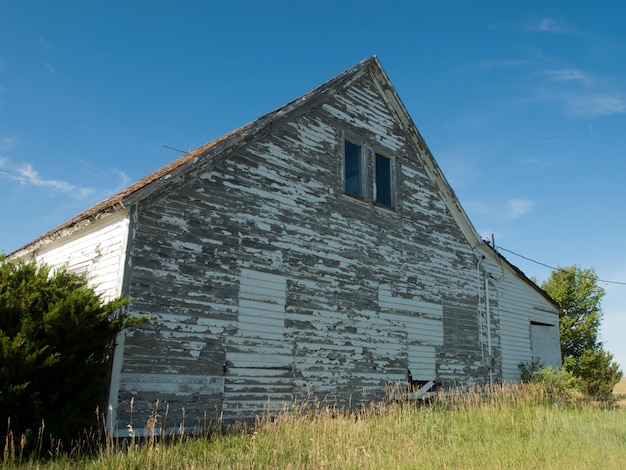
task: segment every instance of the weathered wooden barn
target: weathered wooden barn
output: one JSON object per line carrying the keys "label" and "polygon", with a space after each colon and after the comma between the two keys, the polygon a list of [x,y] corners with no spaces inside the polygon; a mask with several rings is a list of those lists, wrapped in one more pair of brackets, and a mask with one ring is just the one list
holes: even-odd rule
{"label": "weathered wooden barn", "polygon": [[129,423],[142,428],[158,400],[161,412],[168,404],[170,424],[179,425],[184,407],[186,426],[214,418],[239,419],[307,397],[341,405],[384,398],[389,385],[406,386],[410,380],[428,390],[434,383],[464,384],[519,380],[519,363],[539,358],[546,364],[560,365],[558,305],[478,236],[376,57],[372,56],[303,96],[233,132],[192,151],[13,253],[12,258],[34,257],[41,262],[86,273],[106,299],[121,295],[132,297],[131,311],[154,318],[120,336],[113,360],[109,387],[110,423],[121,436]]}

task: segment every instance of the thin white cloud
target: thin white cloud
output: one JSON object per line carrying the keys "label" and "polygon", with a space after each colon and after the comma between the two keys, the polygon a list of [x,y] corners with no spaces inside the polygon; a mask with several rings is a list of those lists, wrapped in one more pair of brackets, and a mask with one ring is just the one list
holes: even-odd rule
{"label": "thin white cloud", "polygon": [[506,206],[506,219],[511,220],[517,219],[531,210],[535,202],[527,199],[515,198],[507,201]]}
{"label": "thin white cloud", "polygon": [[46,69],[50,74],[54,74],[55,72],[55,67],[49,63],[45,61],[44,66]]}
{"label": "thin white cloud", "polygon": [[621,90],[619,85],[604,77],[599,77],[578,68],[567,67],[553,68],[539,71],[537,75],[547,77],[547,81],[534,91],[534,99],[543,102],[551,102],[559,104],[566,115],[577,117],[595,117],[626,113],[626,93]]}
{"label": "thin white cloud", "polygon": [[553,81],[564,82],[575,82],[573,81],[581,82],[587,84],[592,84],[592,78],[579,69],[573,68],[566,68],[560,69],[545,70],[540,73],[546,76]]}
{"label": "thin white cloud", "polygon": [[544,18],[536,18],[525,22],[523,26],[526,31],[543,33],[564,34],[580,34],[580,32],[574,24],[566,20],[558,18],[550,18],[546,17]]}
{"label": "thin white cloud", "polygon": [[[529,58],[522,57],[506,60],[494,60],[482,62],[478,65],[485,69],[509,67],[528,65],[529,70],[535,69],[532,73],[534,79],[528,82],[534,84],[529,89],[529,95],[510,102],[524,105],[531,103],[550,103],[557,104],[565,115],[572,117],[585,117],[589,118],[619,114],[626,114],[626,94],[621,81],[605,76],[600,76],[575,66],[545,55],[541,50],[528,50]],[[531,32],[584,35],[573,23],[560,18],[541,17],[523,23],[524,29]]]}
{"label": "thin white cloud", "polygon": [[71,193],[75,195],[80,199],[89,196],[94,190],[90,188],[80,188],[66,181],[60,180],[43,178],[39,173],[31,164],[27,162],[15,163],[5,157],[0,157],[0,177],[11,180],[16,181],[22,185],[39,187],[51,189],[56,192]]}
{"label": "thin white cloud", "polygon": [[[622,80],[615,80],[605,76],[600,76],[573,65],[546,55],[539,49],[528,49],[527,55],[503,60],[490,60],[481,62],[477,65],[485,69],[526,66],[533,77],[527,82],[532,84],[526,97],[521,95],[519,99],[511,102],[524,105],[530,103],[550,103],[557,104],[565,115],[573,117],[594,117],[621,114],[626,114],[626,91],[622,90]],[[537,17],[521,23],[522,28],[528,32],[570,35],[585,35],[574,23],[562,18],[552,17]]]}
{"label": "thin white cloud", "polygon": [[626,92],[622,90],[621,83],[608,77],[599,76],[577,67],[562,63],[550,58],[540,56],[532,60],[497,60],[481,62],[477,65],[484,69],[490,69],[528,65],[529,73],[533,80],[528,81],[534,85],[529,88],[527,97],[522,95],[517,98],[507,102],[512,105],[526,105],[530,103],[554,103],[560,106],[562,112],[568,116],[579,117],[594,117],[621,114],[626,114]]}
{"label": "thin white cloud", "polygon": [[471,213],[480,214],[485,214],[493,218],[498,218],[511,221],[518,219],[532,210],[534,203],[532,200],[519,198],[515,198],[509,200],[502,204],[498,204],[491,202],[486,203],[482,201],[475,201],[477,200],[463,202],[463,205],[470,215],[471,220]]}
{"label": "thin white cloud", "polygon": [[38,172],[29,163],[25,162],[18,164],[14,164],[7,158],[3,158],[0,162],[0,169],[5,170],[0,172],[3,176],[17,181],[22,184],[28,184],[38,186],[47,186],[62,191],[68,191],[74,189],[74,186],[66,182],[58,180],[48,180],[41,178]]}
{"label": "thin white cloud", "polygon": [[626,97],[623,93],[581,92],[563,92],[552,95],[554,98],[562,103],[567,113],[576,116],[587,116],[591,117],[598,116],[605,116],[615,114],[626,114]]}

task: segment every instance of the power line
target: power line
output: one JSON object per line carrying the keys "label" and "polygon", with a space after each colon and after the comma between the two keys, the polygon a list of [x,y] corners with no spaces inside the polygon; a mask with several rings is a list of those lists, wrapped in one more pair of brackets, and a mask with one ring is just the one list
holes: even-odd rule
{"label": "power line", "polygon": [[[553,270],[564,270],[564,268],[554,267],[546,264],[527,257],[518,253],[512,251],[504,248],[498,245],[498,249],[512,254],[526,260]],[[611,281],[607,280],[599,279],[595,279],[600,282],[611,284],[622,285],[626,285],[626,282]]]}

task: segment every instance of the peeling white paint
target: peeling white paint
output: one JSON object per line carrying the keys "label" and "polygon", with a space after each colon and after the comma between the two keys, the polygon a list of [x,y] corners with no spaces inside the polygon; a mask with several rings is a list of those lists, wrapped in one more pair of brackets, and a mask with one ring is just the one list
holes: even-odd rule
{"label": "peeling white paint", "polygon": [[[145,421],[156,400],[167,401],[173,413],[185,408],[190,419],[200,420],[208,412],[225,419],[252,417],[267,405],[276,407],[311,393],[314,399],[336,400],[339,405],[383,397],[388,383],[406,384],[409,371],[414,380],[439,380],[469,383],[487,380],[483,361],[485,315],[481,314],[476,282],[477,251],[451,200],[425,147],[414,141],[415,130],[400,127],[406,120],[382,93],[372,74],[365,71],[348,88],[335,91],[286,122],[278,120],[261,132],[241,136],[242,142],[168,184],[168,190],[138,204],[132,227],[133,252],[128,260],[128,292],[138,313],[153,315],[155,320],[127,334],[119,379],[118,416],[122,423],[132,417],[126,404],[132,398],[142,412],[133,416]],[[535,309],[548,303],[510,270],[502,281],[490,281],[490,330],[499,361],[495,375],[502,380],[518,378],[517,363],[531,357],[529,323],[555,316]],[[397,207],[393,211],[343,194],[341,142],[346,132],[396,156],[398,181]],[[92,264],[118,249],[103,236],[75,252]],[[484,269],[497,274],[493,255],[485,251]],[[369,191],[373,191],[372,168],[367,168]]]}

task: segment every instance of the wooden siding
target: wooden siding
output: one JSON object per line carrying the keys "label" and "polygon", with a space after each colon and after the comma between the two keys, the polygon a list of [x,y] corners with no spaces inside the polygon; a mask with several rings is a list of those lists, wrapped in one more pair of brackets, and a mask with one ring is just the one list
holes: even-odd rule
{"label": "wooden siding", "polygon": [[59,238],[51,244],[43,246],[35,254],[37,261],[56,268],[64,266],[70,271],[86,274],[93,283],[96,292],[102,295],[103,300],[107,301],[119,296],[122,292],[123,263],[128,234],[128,211],[119,211],[100,220],[69,237]]}
{"label": "wooden siding", "polygon": [[[134,426],[145,423],[158,400],[166,401],[172,421],[181,420],[184,407],[188,424],[212,418],[241,419],[300,400],[319,400],[342,406],[382,398],[390,385],[405,385],[409,371],[413,379],[473,383],[490,379],[485,362],[487,336],[498,363],[492,372],[496,379],[513,376],[520,358],[529,358],[528,324],[523,334],[515,331],[522,323],[523,297],[514,306],[515,296],[528,294],[512,274],[502,283],[489,278],[489,316],[486,310],[485,269],[476,267],[481,255],[467,239],[422,160],[427,159],[407,136],[372,76],[364,71],[349,87],[299,108],[298,113],[228,150],[192,172],[176,177],[164,190],[137,202],[128,285],[134,311],[154,316],[154,321],[127,334],[120,380],[118,421],[121,434],[131,419],[130,403],[132,399]],[[397,183],[396,208],[392,210],[343,194],[341,142],[347,133],[395,158]],[[368,194],[372,194],[372,159],[367,164]],[[548,303],[536,296],[538,306]]]}
{"label": "wooden siding", "polygon": [[[493,261],[485,262],[486,271],[491,274],[490,281],[492,287],[490,291],[493,322],[493,327],[500,343],[499,347],[495,349],[496,355],[502,369],[501,377],[503,381],[519,380],[520,376],[519,364],[533,360],[533,354],[531,348],[530,329],[531,321],[553,326],[558,333],[558,310],[528,284],[520,281],[518,277],[509,270],[502,268]],[[558,342],[551,345],[553,350],[552,357],[560,356]],[[549,365],[560,366],[560,361],[552,361]]]}
{"label": "wooden siding", "polygon": [[286,280],[283,276],[243,269],[240,273],[238,300],[237,332],[226,340],[226,364],[225,369],[226,379],[223,411],[226,416],[250,416],[268,406],[280,407],[282,403],[291,402],[292,396],[293,342],[286,337]]}
{"label": "wooden siding", "polygon": [[[388,384],[405,383],[409,369],[415,379],[451,378],[473,381],[484,379],[478,342],[474,254],[418,158],[370,77],[365,76],[359,83],[236,151],[224,158],[220,166],[179,178],[168,193],[139,204],[129,293],[138,312],[154,315],[156,321],[127,335],[120,398],[125,404],[134,396],[135,416],[142,420],[156,398],[184,401],[187,396],[172,388],[166,393],[148,393],[128,385],[142,374],[175,373],[224,383],[223,395],[212,393],[186,406],[198,408],[197,417],[205,410],[221,409],[225,418],[250,417],[274,401],[276,405],[308,397],[340,404],[383,397]],[[342,194],[341,143],[344,130],[385,149],[397,159],[398,207],[394,212]],[[450,370],[444,359],[453,354],[461,372]],[[456,333],[466,327],[473,339],[459,342]],[[129,413],[119,413],[118,422],[129,419]],[[266,286],[255,294],[256,282]]]}
{"label": "wooden siding", "polygon": [[[370,58],[298,100],[182,157],[55,229],[11,256],[22,259],[34,253],[40,261],[88,274],[106,301],[122,293],[132,298],[131,310],[154,319],[120,335],[112,366],[109,427],[118,435],[127,435],[129,425],[139,434],[153,417],[157,427],[201,429],[223,420],[249,419],[260,413],[294,403],[322,401],[328,405],[357,405],[382,398],[391,386],[407,387],[407,379],[455,384],[519,379],[519,364],[540,354],[559,364],[557,308],[479,238],[375,58]],[[343,194],[343,142],[346,135],[364,145],[364,198]],[[374,204],[373,152],[380,152],[393,161],[394,210]]]}
{"label": "wooden siding", "polygon": [[405,336],[408,373],[413,377],[430,378],[436,378],[436,346],[443,346],[443,309],[441,305],[393,295],[391,286],[384,285],[379,288],[378,304],[380,311],[380,315],[388,324],[383,326],[386,330],[395,331],[397,336]]}

